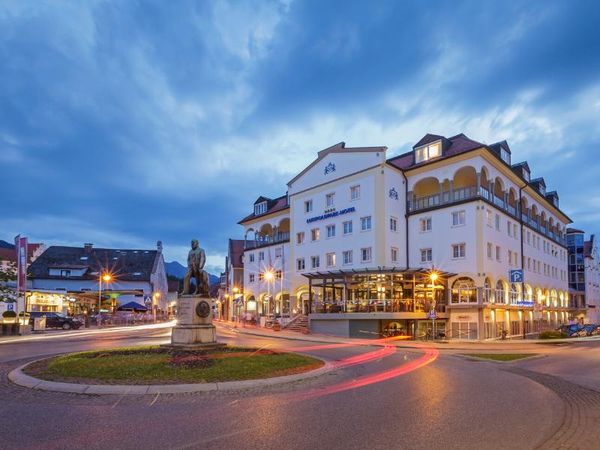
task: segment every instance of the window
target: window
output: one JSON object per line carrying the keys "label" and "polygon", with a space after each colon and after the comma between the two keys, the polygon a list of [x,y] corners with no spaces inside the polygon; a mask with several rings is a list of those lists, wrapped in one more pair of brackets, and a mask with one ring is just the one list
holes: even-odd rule
{"label": "window", "polygon": [[335,225],[327,225],[326,229],[327,233],[327,238],[330,238],[335,237]]}
{"label": "window", "polygon": [[255,205],[254,207],[254,211],[255,215],[259,215],[265,213],[267,210],[267,202],[262,202],[260,203]]}
{"label": "window", "polygon": [[259,252],[259,261],[263,261],[264,259],[264,252],[260,251],[262,252]]}
{"label": "window", "polygon": [[352,264],[353,260],[353,254],[352,250],[348,250],[343,252],[343,264],[346,265]]}
{"label": "window", "polygon": [[512,226],[511,227],[511,222],[509,221],[507,221],[507,230],[508,236],[511,236]]}
{"label": "window", "polygon": [[488,259],[492,259],[493,257],[493,247],[492,243],[487,243],[487,255]]}
{"label": "window", "polygon": [[320,264],[320,257],[318,256],[312,256],[311,259],[311,266],[314,270],[314,268],[319,268]]}
{"label": "window", "polygon": [[255,274],[249,274],[249,281],[250,283],[254,283],[255,281]]}
{"label": "window", "polygon": [[428,232],[432,230],[432,221],[431,217],[426,217],[428,218],[421,218],[420,221],[420,231],[423,232]]}
{"label": "window", "polygon": [[495,216],[495,226],[496,230],[500,231],[500,217],[497,213]]}
{"label": "window", "polygon": [[465,258],[465,245],[466,244],[463,243],[459,244],[453,244],[452,247],[453,253],[453,257],[454,259],[458,259]]}
{"label": "window", "polygon": [[277,247],[276,249],[275,247],[275,256],[276,258],[280,258],[281,257],[283,253],[283,249],[281,247]]}
{"label": "window", "polygon": [[512,254],[513,254],[511,250],[508,250],[508,260],[509,266],[512,266]]}
{"label": "window", "polygon": [[350,199],[352,200],[356,200],[360,198],[360,185],[358,185],[350,187]]}
{"label": "window", "polygon": [[508,164],[510,164],[511,161],[510,154],[507,150],[501,147],[501,159]]}
{"label": "window", "polygon": [[432,260],[432,249],[430,248],[426,248],[428,249],[422,249],[420,250],[421,254],[421,262],[424,263],[431,262]]}
{"label": "window", "polygon": [[298,258],[296,261],[296,269],[299,271],[305,270],[305,259],[303,258]]}
{"label": "window", "polygon": [[334,206],[334,193],[330,193],[326,195],[326,206],[329,208]]}
{"label": "window", "polygon": [[254,262],[255,260],[255,254],[251,253],[249,255],[249,262]]}
{"label": "window", "polygon": [[277,270],[275,273],[275,279],[280,280],[282,279],[282,272],[281,270]]}
{"label": "window", "polygon": [[334,253],[327,253],[326,255],[326,259],[327,267],[332,267],[336,265],[336,254]]}
{"label": "window", "polygon": [[305,237],[305,233],[303,232],[298,232],[297,235],[297,244],[300,245],[304,243]]}
{"label": "window", "polygon": [[515,239],[518,238],[517,229],[518,229],[516,224],[513,224],[513,236]]}
{"label": "window", "polygon": [[465,224],[465,212],[464,210],[462,211],[458,211],[452,212],[452,226],[461,226]]}
{"label": "window", "polygon": [[370,262],[371,260],[371,247],[367,247],[369,248],[362,248],[361,251],[361,261],[364,262]]}
{"label": "window", "polygon": [[487,209],[486,211],[486,215],[487,225],[490,227],[492,227],[492,220],[493,215],[491,210]]}
{"label": "window", "polygon": [[496,261],[499,262],[501,261],[501,251],[500,246],[496,246]]}
{"label": "window", "polygon": [[353,222],[351,221],[347,221],[343,222],[343,231],[344,235],[351,234],[353,231]]}
{"label": "window", "polygon": [[361,231],[366,231],[371,230],[371,216],[361,217]]}
{"label": "window", "polygon": [[316,228],[311,230],[311,240],[314,241],[318,241],[320,238],[320,229],[318,228]]}
{"label": "window", "polygon": [[258,280],[260,281],[264,281],[264,272],[259,272]]}
{"label": "window", "polygon": [[304,207],[305,213],[307,213],[312,212],[313,208],[313,204],[312,199],[304,202]]}
{"label": "window", "polygon": [[71,270],[60,270],[60,276],[63,277],[70,277],[71,275]]}
{"label": "window", "polygon": [[441,155],[441,142],[437,142],[432,144],[419,148],[415,150],[415,162],[417,163],[431,159],[437,157]]}
{"label": "window", "polygon": [[394,247],[392,247],[391,250],[391,261],[393,262],[397,262],[398,260],[398,249]]}
{"label": "window", "polygon": [[390,217],[390,230],[396,232],[397,230],[397,225],[398,221],[397,218],[393,217]]}

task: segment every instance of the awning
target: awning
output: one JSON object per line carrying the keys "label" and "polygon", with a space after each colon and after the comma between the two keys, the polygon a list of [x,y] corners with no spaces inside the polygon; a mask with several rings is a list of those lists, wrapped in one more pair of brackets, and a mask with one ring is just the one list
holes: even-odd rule
{"label": "awning", "polygon": [[148,308],[136,302],[132,301],[122,305],[117,308],[117,310],[121,311],[125,310],[142,311],[144,312],[148,310]]}

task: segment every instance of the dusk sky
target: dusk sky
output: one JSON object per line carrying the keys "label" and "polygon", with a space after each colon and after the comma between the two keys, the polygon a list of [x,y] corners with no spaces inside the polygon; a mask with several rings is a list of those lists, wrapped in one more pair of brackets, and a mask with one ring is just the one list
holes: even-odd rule
{"label": "dusk sky", "polygon": [[446,1],[329,1],[214,1],[40,1],[4,0],[0,2],[0,164],[2,176],[0,238],[10,242],[17,233],[48,245],[80,245],[91,241],[96,247],[154,248],[157,240],[163,240],[166,260],[185,261],[190,239],[196,236],[207,251],[209,271],[216,273],[223,267],[228,237],[243,238],[243,228],[236,222],[251,212],[256,197],[284,195],[287,181],[309,164],[320,150],[343,140],[350,146],[386,145],[389,157],[407,151],[427,132],[451,136],[462,132],[480,142],[491,143],[507,139],[515,162],[528,160],[533,177],[544,176],[548,190],[558,190],[562,209],[586,232],[600,231],[600,1]]}

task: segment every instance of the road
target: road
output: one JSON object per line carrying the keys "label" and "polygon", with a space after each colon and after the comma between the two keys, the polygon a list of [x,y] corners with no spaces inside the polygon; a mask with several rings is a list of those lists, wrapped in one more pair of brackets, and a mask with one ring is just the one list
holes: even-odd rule
{"label": "road", "polygon": [[337,369],[320,377],[282,385],[239,391],[153,396],[102,396],[67,394],[37,391],[16,386],[7,381],[7,373],[20,364],[43,356],[72,351],[167,343],[170,329],[151,325],[143,327],[57,333],[17,340],[0,339],[0,412],[4,433],[0,438],[2,448],[127,448],[162,449],[166,448],[271,449],[496,448],[501,449],[558,448],[597,448],[600,441],[600,392],[586,388],[596,388],[591,375],[568,379],[568,368],[582,361],[586,371],[600,369],[600,341],[572,345],[567,348],[545,346],[536,352],[549,355],[514,364],[473,361],[456,354],[462,351],[440,351],[430,348],[381,347],[358,345],[339,346],[241,334],[226,327],[219,327],[218,339],[229,344],[295,350],[325,359],[337,365]]}

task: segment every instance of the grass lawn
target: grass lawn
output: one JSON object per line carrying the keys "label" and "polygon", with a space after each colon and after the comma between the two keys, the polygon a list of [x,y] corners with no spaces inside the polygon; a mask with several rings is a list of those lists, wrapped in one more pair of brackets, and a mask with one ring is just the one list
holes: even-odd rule
{"label": "grass lawn", "polygon": [[484,359],[488,359],[496,361],[508,362],[525,358],[536,356],[536,354],[466,354],[463,356],[480,358]]}
{"label": "grass lawn", "polygon": [[54,381],[106,384],[155,384],[198,383],[256,379],[293,374],[315,369],[323,365],[321,360],[298,354],[234,347],[205,352],[183,353],[173,354],[157,347],[144,347],[76,353],[55,357],[28,366],[24,371],[28,374],[42,379]]}

